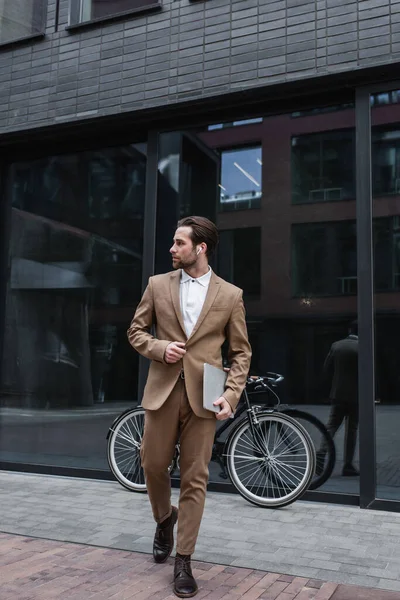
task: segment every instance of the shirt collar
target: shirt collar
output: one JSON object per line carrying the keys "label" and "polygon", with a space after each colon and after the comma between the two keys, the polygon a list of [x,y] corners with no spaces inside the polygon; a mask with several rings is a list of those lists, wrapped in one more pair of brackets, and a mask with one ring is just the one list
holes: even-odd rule
{"label": "shirt collar", "polygon": [[211,278],[212,272],[212,270],[210,266],[209,269],[207,273],[202,276],[198,278],[194,278],[189,275],[182,269],[181,274],[181,283],[185,283],[190,280],[195,279],[195,281],[204,287],[208,286]]}

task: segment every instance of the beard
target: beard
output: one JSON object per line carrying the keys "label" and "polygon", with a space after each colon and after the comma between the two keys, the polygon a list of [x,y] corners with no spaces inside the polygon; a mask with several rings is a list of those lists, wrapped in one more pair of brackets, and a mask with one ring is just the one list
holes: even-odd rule
{"label": "beard", "polygon": [[184,270],[192,267],[196,264],[198,259],[197,255],[194,253],[191,255],[186,259],[181,260],[177,259],[173,262],[173,267],[176,271],[178,269],[182,269]]}

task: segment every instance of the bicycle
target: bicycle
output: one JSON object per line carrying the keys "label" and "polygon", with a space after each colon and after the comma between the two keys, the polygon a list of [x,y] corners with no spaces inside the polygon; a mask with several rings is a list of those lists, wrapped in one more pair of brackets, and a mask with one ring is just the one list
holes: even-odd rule
{"label": "bicycle", "polygon": [[[259,506],[268,507],[283,507],[299,499],[310,486],[314,477],[316,464],[316,452],[310,436],[302,425],[289,414],[293,409],[278,410],[281,401],[273,389],[284,378],[280,375],[269,373],[267,377],[249,377],[240,403],[233,419],[226,420],[217,430],[214,441],[212,457],[222,468],[222,476],[230,479],[237,490],[248,501]],[[140,492],[146,492],[146,485],[140,461],[140,448],[144,424],[145,411],[141,407],[125,411],[114,422],[108,432],[107,456],[110,469],[119,483],[129,490]],[[278,399],[277,407],[264,409],[260,406],[252,406],[248,395],[257,395],[262,389]],[[179,465],[179,442],[170,467],[171,477]],[[228,438],[222,442],[221,435],[230,428]],[[319,426],[329,435],[323,425],[318,421]],[[245,413],[245,417],[239,418]]]}
{"label": "bicycle", "polygon": [[267,402],[271,401],[274,408],[280,412],[292,417],[301,423],[313,441],[314,447],[319,449],[316,453],[316,467],[314,476],[309,486],[308,490],[315,490],[322,486],[332,476],[336,461],[336,451],[334,442],[325,425],[315,416],[305,411],[282,404],[279,396],[276,391],[277,386],[285,379],[282,375],[276,373],[268,372],[266,376],[260,377],[256,379],[254,389],[249,392],[252,398],[260,394],[267,394]]}

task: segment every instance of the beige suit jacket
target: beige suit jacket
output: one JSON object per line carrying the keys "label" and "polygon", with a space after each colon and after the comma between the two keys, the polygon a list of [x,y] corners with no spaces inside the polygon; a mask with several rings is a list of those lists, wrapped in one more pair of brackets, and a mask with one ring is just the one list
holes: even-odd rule
{"label": "beige suit jacket", "polygon": [[[212,273],[206,298],[198,320],[191,335],[187,339],[180,307],[180,287],[181,269],[173,272],[151,277],[128,330],[128,338],[133,348],[151,361],[149,373],[142,403],[144,409],[155,410],[161,407],[171,393],[183,368],[185,375],[185,382],[189,402],[195,415],[206,418],[215,418],[215,414],[203,408],[203,371],[205,362],[222,369],[221,347],[226,339],[229,345],[228,358],[231,367],[227,378],[224,396],[235,410],[244,387],[250,366],[251,350],[248,339],[242,290],[227,282]],[[174,364],[167,364],[163,358],[168,344],[176,341],[184,342],[186,346],[186,353],[182,360]],[[156,338],[150,332],[152,326],[156,326]]]}

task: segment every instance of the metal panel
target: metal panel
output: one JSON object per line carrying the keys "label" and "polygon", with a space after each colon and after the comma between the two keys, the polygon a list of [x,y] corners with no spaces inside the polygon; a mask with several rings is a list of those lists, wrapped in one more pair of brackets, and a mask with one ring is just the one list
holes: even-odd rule
{"label": "metal panel", "polygon": [[11,207],[7,192],[7,165],[4,161],[0,166],[0,238],[1,242],[0,247],[0,384],[1,386],[2,363],[3,346],[5,325],[6,299],[9,270],[8,267],[9,245],[11,226]]}
{"label": "metal panel", "polygon": [[373,269],[372,214],[371,148],[371,124],[370,95],[368,90],[361,88],[356,91],[356,150],[357,246],[359,354],[358,360],[359,380],[359,408],[360,424],[359,437],[360,471],[360,507],[368,507],[375,498],[376,482],[375,421],[375,407],[374,403],[375,389],[374,362],[374,314]]}
{"label": "metal panel", "polygon": [[[157,208],[158,170],[158,132],[152,131],[148,133],[147,146],[147,158],[146,181],[144,221],[143,244],[142,281],[142,292],[146,287],[150,276],[154,274],[155,258],[156,216]],[[142,398],[147,376],[149,365],[148,360],[141,356],[139,357],[139,370],[138,399]]]}

